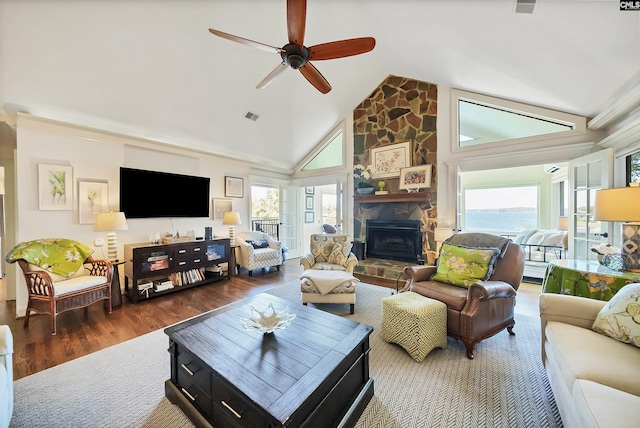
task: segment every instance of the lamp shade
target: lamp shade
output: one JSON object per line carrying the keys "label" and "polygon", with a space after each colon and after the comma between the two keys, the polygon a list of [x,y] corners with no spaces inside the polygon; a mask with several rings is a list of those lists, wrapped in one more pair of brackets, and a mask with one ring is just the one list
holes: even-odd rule
{"label": "lamp shade", "polygon": [[557,222],[557,229],[559,230],[568,231],[568,217],[566,216],[559,216]]}
{"label": "lamp shade", "polygon": [[229,211],[231,212],[225,212],[224,215],[222,223],[224,225],[237,225],[242,224],[239,212],[235,212]]}
{"label": "lamp shade", "polygon": [[635,187],[614,188],[597,190],[595,197],[595,205],[594,220],[599,221],[626,222],[640,222],[640,187],[634,186]]}
{"label": "lamp shade", "polygon": [[125,216],[123,212],[109,212],[105,213],[98,213],[94,225],[94,231],[109,231],[124,230],[128,230],[128,225]]}

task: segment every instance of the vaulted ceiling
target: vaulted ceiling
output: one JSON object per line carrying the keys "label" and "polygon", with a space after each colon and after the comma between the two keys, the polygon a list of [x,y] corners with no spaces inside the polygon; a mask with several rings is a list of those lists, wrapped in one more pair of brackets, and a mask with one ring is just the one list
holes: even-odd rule
{"label": "vaulted ceiling", "polygon": [[[358,56],[313,63],[334,87],[326,96],[318,92],[297,71],[287,70],[268,87],[258,90],[254,87],[281,62],[280,56],[213,36],[207,29],[212,28],[279,47],[287,43],[286,0],[129,0],[125,1],[75,0],[0,0],[0,104],[8,112],[19,111],[253,161],[277,168],[290,169],[389,74],[437,83],[442,88],[458,88],[592,117],[608,105],[640,78],[640,12],[619,11],[619,1],[537,0],[532,14],[515,14],[515,0],[438,1],[434,0],[308,0],[305,46],[354,37],[373,36],[377,41],[374,51]],[[260,116],[255,122],[244,118],[247,111]]]}

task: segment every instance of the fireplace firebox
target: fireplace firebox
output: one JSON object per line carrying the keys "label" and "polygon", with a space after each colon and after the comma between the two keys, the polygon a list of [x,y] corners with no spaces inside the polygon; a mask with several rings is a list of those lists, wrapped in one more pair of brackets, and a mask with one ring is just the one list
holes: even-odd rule
{"label": "fireplace firebox", "polygon": [[422,258],[422,234],[419,220],[366,220],[366,257],[418,263]]}

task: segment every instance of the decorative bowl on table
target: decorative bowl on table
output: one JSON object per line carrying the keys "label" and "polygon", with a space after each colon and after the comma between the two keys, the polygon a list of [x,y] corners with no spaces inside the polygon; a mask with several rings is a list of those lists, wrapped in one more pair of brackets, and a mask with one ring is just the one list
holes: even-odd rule
{"label": "decorative bowl on table", "polygon": [[297,315],[290,313],[288,307],[278,312],[273,306],[273,304],[270,304],[264,311],[259,311],[252,306],[250,307],[252,316],[247,318],[239,317],[240,320],[246,330],[255,330],[265,334],[273,333],[276,330],[286,328]]}
{"label": "decorative bowl on table", "polygon": [[356,192],[359,194],[371,194],[374,192],[374,188],[372,187],[359,187],[361,188],[356,188]]}

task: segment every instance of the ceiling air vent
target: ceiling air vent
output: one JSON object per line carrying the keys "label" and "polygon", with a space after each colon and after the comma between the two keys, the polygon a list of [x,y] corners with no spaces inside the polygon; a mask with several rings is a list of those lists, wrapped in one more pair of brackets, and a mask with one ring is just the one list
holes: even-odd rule
{"label": "ceiling air vent", "polygon": [[247,112],[244,117],[250,120],[255,121],[260,117],[256,114],[251,112]]}
{"label": "ceiling air vent", "polygon": [[516,5],[515,12],[518,13],[526,13],[530,14],[533,13],[534,8],[536,0],[516,0]]}

